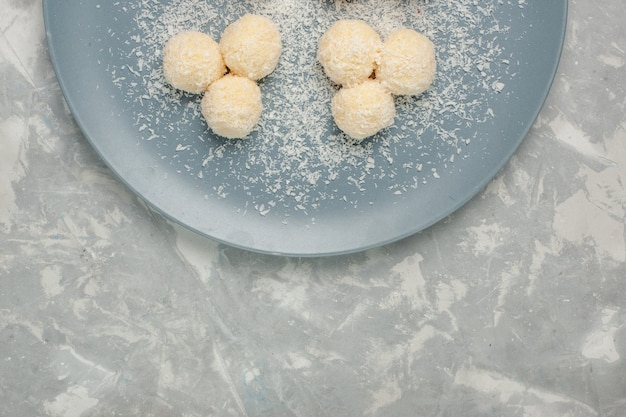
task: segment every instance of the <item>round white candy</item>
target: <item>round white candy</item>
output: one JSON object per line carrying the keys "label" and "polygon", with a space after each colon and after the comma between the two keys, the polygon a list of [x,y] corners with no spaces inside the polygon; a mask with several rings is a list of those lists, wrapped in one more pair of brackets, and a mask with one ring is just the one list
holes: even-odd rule
{"label": "round white candy", "polygon": [[384,43],[380,55],[380,59],[375,76],[392,94],[401,95],[419,95],[430,87],[434,79],[436,70],[435,48],[432,42],[426,36],[410,29],[401,29],[392,33]]}
{"label": "round white candy", "polygon": [[227,66],[233,74],[247,77],[253,80],[258,80],[266,76],[274,70],[278,62],[282,48],[281,37],[277,28],[271,20],[259,15],[247,14],[228,26],[224,31],[220,40],[219,46]]}
{"label": "round white candy", "polygon": [[379,35],[366,22],[359,20],[339,20],[328,29],[320,39],[317,53],[317,57],[324,69],[327,76],[334,82],[340,85],[350,87],[362,82],[370,77],[375,69],[382,42]]}
{"label": "round white candy", "polygon": [[372,135],[393,124],[396,113],[393,97],[378,81],[369,79],[353,87],[343,88],[336,93],[331,102],[331,108],[334,119],[338,127],[350,137],[361,140]]}
{"label": "round white candy", "polygon": [[260,118],[262,111],[262,102],[260,88],[255,82],[245,77],[229,74],[211,84],[204,95],[201,102],[201,111],[209,126],[215,134],[228,138],[244,138],[250,133]]}
{"label": "round white candy", "polygon": [[209,35],[195,31],[186,31],[173,36],[165,45],[163,51],[163,68],[166,81],[176,88],[192,93],[203,93],[211,83],[224,75],[227,71],[218,45]]}

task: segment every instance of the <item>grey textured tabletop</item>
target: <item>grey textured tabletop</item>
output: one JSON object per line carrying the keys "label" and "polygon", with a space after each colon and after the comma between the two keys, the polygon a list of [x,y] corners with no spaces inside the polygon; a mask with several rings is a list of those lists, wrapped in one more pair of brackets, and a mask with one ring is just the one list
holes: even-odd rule
{"label": "grey textured tabletop", "polygon": [[40,0],[0,0],[0,381],[0,416],[399,416],[620,417],[626,415],[626,143],[626,10],[620,0],[570,1],[566,39],[558,72],[547,101],[529,134],[504,169],[481,193],[449,217],[420,233],[380,248],[348,255],[317,258],[292,258],[259,254],[219,244],[180,227],[151,210],[113,175],[79,130],[63,99],[49,56]]}

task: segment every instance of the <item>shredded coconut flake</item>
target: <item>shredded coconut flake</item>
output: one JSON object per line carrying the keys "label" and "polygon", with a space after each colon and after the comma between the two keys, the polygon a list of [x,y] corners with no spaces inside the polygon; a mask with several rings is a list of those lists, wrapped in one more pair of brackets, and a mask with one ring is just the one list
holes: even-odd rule
{"label": "shredded coconut flake", "polygon": [[[132,4],[117,2],[114,7],[134,15],[135,26],[126,35],[128,52],[126,65],[109,68],[113,82],[138,109],[134,115],[139,136],[150,144],[183,175],[189,175],[199,182],[211,184],[198,192],[220,198],[242,195],[248,207],[265,216],[276,210],[287,221],[294,212],[311,213],[328,204],[341,204],[347,207],[376,204],[364,194],[371,190],[387,190],[391,199],[447,174],[457,159],[464,158],[472,138],[460,135],[466,128],[487,122],[494,117],[494,110],[484,108],[489,96],[503,92],[512,57],[505,57],[499,41],[506,36],[507,28],[494,18],[494,10],[502,4],[502,0],[358,0],[253,0],[233,2],[226,0],[136,0]],[[338,87],[329,81],[315,57],[319,39],[332,23],[340,19],[363,19],[383,37],[402,27],[412,28],[426,35],[434,42],[437,53],[437,75],[431,88],[419,97],[396,96],[397,117],[393,127],[361,143],[355,143],[340,132],[332,122],[330,100]],[[263,96],[264,111],[255,131],[248,140],[230,141],[212,136],[202,118],[199,97],[176,91],[164,81],[161,60],[162,46],[176,33],[186,30],[203,31],[218,40],[225,27],[246,13],[260,14],[270,18],[280,30],[283,41],[283,51],[275,71],[259,82]],[[111,37],[123,36],[112,32]]]}

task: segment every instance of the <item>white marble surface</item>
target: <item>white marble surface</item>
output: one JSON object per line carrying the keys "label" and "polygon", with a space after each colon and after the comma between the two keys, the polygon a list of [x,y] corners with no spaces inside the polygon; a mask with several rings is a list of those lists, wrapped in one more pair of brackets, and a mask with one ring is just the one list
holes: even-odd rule
{"label": "white marble surface", "polygon": [[443,222],[403,241],[363,253],[321,259],[298,259],[261,255],[219,245],[172,224],[150,210],[114,177],[81,134],[66,106],[50,62],[39,0],[0,0],[0,351],[0,416],[432,416],[617,417],[626,415],[626,211],[626,31],[626,10],[620,0],[570,1],[567,38],[558,74],[548,99],[532,131],[501,174],[473,200]]}

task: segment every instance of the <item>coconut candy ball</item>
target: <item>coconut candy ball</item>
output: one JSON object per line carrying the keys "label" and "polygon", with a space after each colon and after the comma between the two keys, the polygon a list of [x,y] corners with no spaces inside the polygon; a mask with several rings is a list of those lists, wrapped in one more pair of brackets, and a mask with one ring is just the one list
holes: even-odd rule
{"label": "coconut candy ball", "polygon": [[201,111],[208,125],[215,134],[228,138],[243,138],[249,135],[259,120],[262,112],[261,90],[255,82],[246,77],[229,74],[211,84],[204,95],[201,102]]}
{"label": "coconut candy ball", "polygon": [[353,87],[343,88],[336,93],[331,102],[332,115],[338,127],[352,138],[360,140],[373,135],[385,128],[393,124],[396,113],[393,97],[378,81],[369,79]]}
{"label": "coconut candy ball", "polygon": [[218,45],[209,35],[195,31],[186,31],[178,34],[169,39],[163,50],[163,68],[166,81],[176,88],[195,94],[204,92],[210,84],[225,74],[227,70]]}
{"label": "coconut candy ball", "polygon": [[361,20],[339,20],[328,29],[320,39],[318,46],[317,57],[323,67],[326,74],[332,81],[342,86],[351,87],[364,81],[371,76],[376,67],[378,56],[382,43],[380,36],[365,22]]}
{"label": "coconut candy ball", "polygon": [[273,72],[278,62],[282,47],[281,36],[275,24],[269,19],[263,16],[251,14],[247,14],[228,26],[224,31],[220,40],[219,45],[226,65],[233,74],[247,77],[253,80],[258,80]]}
{"label": "coconut candy ball", "polygon": [[394,95],[419,95],[430,87],[434,80],[436,69],[435,48],[430,39],[424,35],[410,29],[401,29],[392,33],[383,44],[380,54],[380,59],[375,75],[377,80]]}

